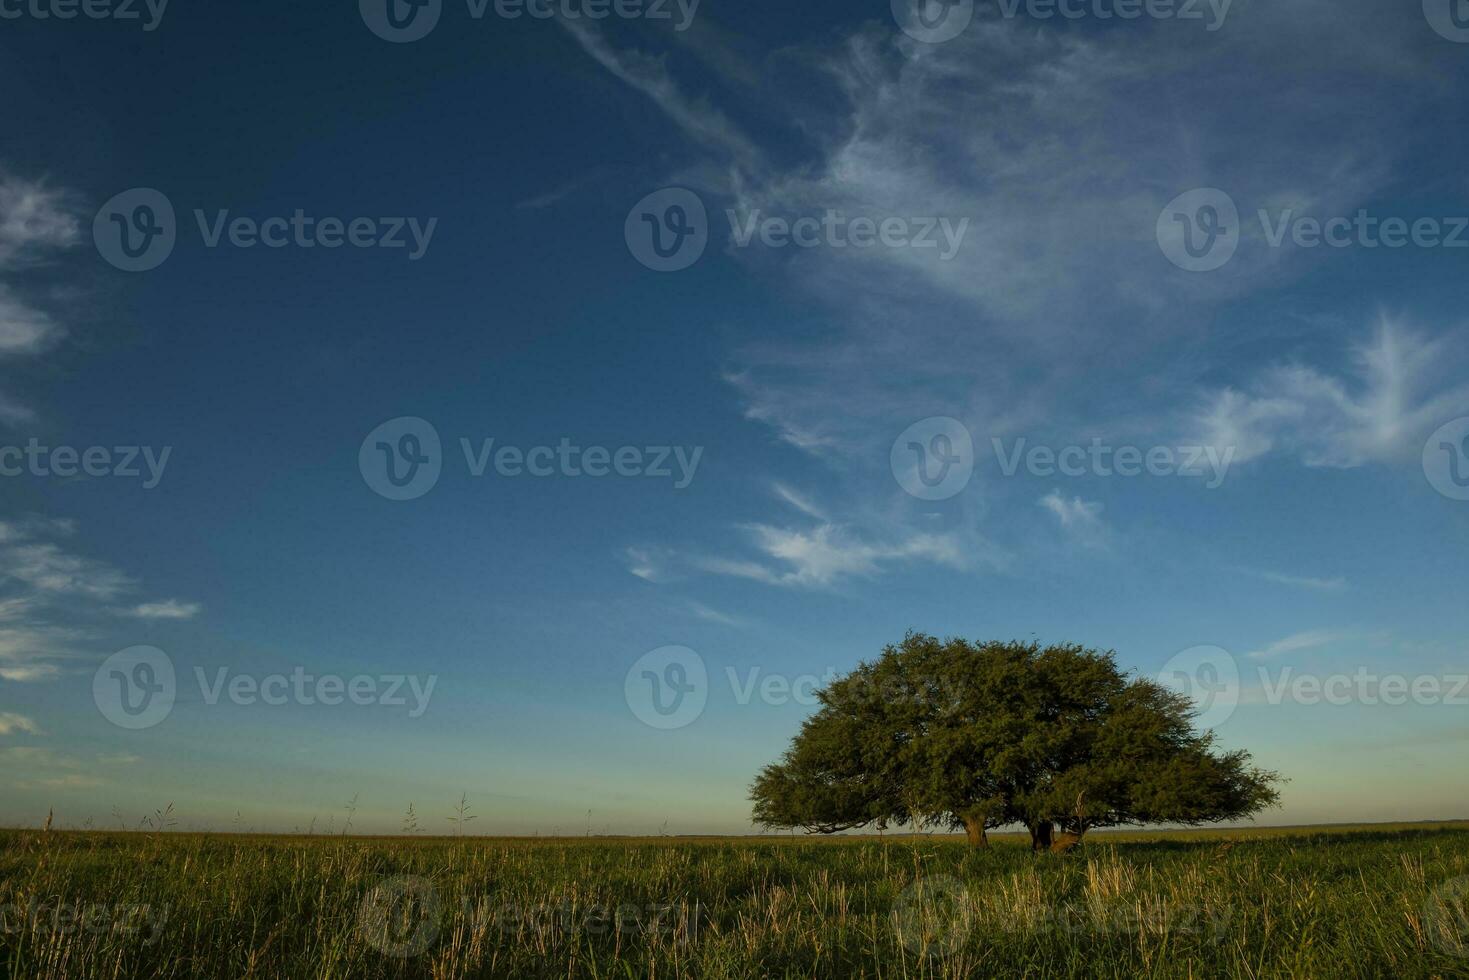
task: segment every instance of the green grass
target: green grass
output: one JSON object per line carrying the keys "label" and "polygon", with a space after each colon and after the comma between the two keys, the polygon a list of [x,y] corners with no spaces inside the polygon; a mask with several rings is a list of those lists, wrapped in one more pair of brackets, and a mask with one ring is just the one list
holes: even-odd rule
{"label": "green grass", "polygon": [[1079,854],[1034,856],[1011,836],[980,852],[950,838],[460,839],[348,838],[0,831],[0,976],[65,978],[238,977],[979,977],[1469,977],[1469,827],[1460,824],[1095,835]]}

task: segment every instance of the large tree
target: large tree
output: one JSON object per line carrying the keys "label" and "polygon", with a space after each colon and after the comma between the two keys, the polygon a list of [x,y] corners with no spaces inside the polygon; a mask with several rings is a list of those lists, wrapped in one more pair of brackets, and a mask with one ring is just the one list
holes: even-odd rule
{"label": "large tree", "polygon": [[827,833],[869,825],[964,828],[972,844],[985,845],[987,829],[1016,824],[1028,826],[1035,847],[1049,846],[1055,826],[1079,840],[1089,828],[1165,822],[1192,825],[1242,818],[1277,803],[1277,774],[1251,767],[1248,752],[1216,752],[1212,733],[1194,731],[1192,702],[1150,680],[1123,673],[1112,655],[1070,644],[1042,647],[1037,643],[946,641],[911,632],[903,641],[817,693],[822,707],[806,721],[781,762],[765,767],[751,788],[755,820],[762,825]]}

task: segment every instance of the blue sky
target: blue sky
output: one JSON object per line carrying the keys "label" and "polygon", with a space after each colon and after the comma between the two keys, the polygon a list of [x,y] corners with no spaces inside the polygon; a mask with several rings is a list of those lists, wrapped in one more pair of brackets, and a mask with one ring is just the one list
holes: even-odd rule
{"label": "blue sky", "polygon": [[[182,827],[321,828],[357,796],[356,828],[394,831],[409,801],[435,831],[465,791],[482,833],[745,832],[748,780],[786,744],[810,706],[778,694],[741,696],[752,678],[795,682],[849,669],[907,632],[1087,643],[1152,676],[1199,646],[1224,650],[1242,677],[1217,735],[1293,779],[1270,822],[1468,817],[1465,593],[1469,511],[1452,476],[1468,473],[1464,248],[1382,245],[1339,222],[1343,246],[1314,246],[1296,219],[1428,220],[1449,240],[1469,210],[1463,160],[1468,49],[1430,4],[1235,0],[1221,23],[1173,18],[1048,18],[980,3],[958,36],[927,44],[886,4],[701,3],[683,31],[675,19],[504,18],[447,0],[434,30],[409,44],[378,38],[351,4],[205,9],[176,0],[151,29],[123,20],[0,18],[0,447],[168,448],[159,478],[16,473],[0,485],[0,822],[128,824],[171,802]],[[292,218],[435,221],[424,248],[210,246],[198,220]],[[427,705],[237,702],[199,688],[228,676],[435,677]],[[635,448],[642,469],[666,446],[672,476],[474,475],[461,447]],[[133,188],[156,188],[176,211],[176,245],[156,269],[127,273],[104,254],[110,201]],[[162,650],[176,671],[176,703],[156,725],[124,729],[99,704],[118,650]],[[1094,445],[1228,460],[1220,478],[1006,465],[1015,450]],[[440,439],[438,481],[415,499],[388,500],[371,468],[382,424],[421,418]],[[741,227],[830,216],[850,238],[856,220],[963,232],[956,249],[739,239]],[[695,718],[673,729],[646,724],[641,657],[670,646],[693,651],[706,675]],[[704,207],[705,251],[679,272],[647,268],[643,214],[669,232],[668,187]],[[926,500],[900,461],[962,431],[964,482]],[[1195,272],[1172,229],[1207,230],[1199,190],[1227,198],[1220,268]],[[1284,679],[1366,673],[1341,704],[1268,696]],[[1376,692],[1383,676],[1439,680],[1442,693],[1390,705]],[[699,455],[682,488],[674,448]]]}

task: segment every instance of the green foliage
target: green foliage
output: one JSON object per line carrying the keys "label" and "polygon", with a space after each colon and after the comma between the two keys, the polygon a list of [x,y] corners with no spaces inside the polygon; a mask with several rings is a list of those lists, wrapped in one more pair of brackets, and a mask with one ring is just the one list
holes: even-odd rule
{"label": "green foliage", "polygon": [[1049,646],[1012,642],[973,643],[913,633],[817,694],[823,706],[806,721],[783,759],[760,772],[751,789],[754,819],[761,825],[826,833],[874,824],[984,828],[1055,823],[1077,836],[1098,827],[1165,822],[1192,825],[1244,818],[1278,802],[1276,774],[1251,767],[1248,752],[1216,753],[1212,734],[1193,731],[1191,702],[1150,680],[1130,677],[1118,668],[1113,655],[1070,644]]}

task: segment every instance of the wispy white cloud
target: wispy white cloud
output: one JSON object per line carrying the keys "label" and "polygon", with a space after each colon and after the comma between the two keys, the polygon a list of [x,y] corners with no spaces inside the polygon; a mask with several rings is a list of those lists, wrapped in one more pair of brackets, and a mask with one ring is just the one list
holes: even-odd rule
{"label": "wispy white cloud", "polygon": [[13,400],[0,392],[0,424],[12,428],[33,422],[37,417],[34,410]]}
{"label": "wispy white cloud", "polygon": [[156,602],[143,603],[126,610],[127,615],[144,619],[189,619],[194,617],[203,609],[199,603],[170,599]]}
{"label": "wispy white cloud", "polygon": [[105,780],[89,771],[91,767],[79,760],[48,747],[32,746],[0,746],[0,766],[14,770],[25,778],[15,780],[14,784],[21,787],[37,787],[50,789],[91,788],[105,784]]}
{"label": "wispy white cloud", "polygon": [[669,553],[664,549],[645,547],[627,547],[624,552],[628,571],[635,576],[649,582],[659,582],[669,579],[668,568]]}
{"label": "wispy white cloud", "polygon": [[44,517],[37,515],[27,515],[16,518],[0,520],[0,544],[21,542],[48,536],[64,537],[75,533],[76,525],[73,520]]}
{"label": "wispy white cloud", "polygon": [[[70,194],[39,181],[28,180],[0,171],[0,273],[11,273],[46,262],[58,251],[73,247],[80,239],[80,222]],[[19,294],[12,284],[0,282],[0,358],[36,355],[55,345],[65,335],[65,327],[50,314]],[[13,427],[34,421],[35,411],[0,392],[0,424]]]}
{"label": "wispy white cloud", "polygon": [[53,748],[39,746],[0,746],[0,761],[14,762],[35,765],[46,765],[73,768],[78,765],[75,761],[59,755]]}
{"label": "wispy white cloud", "polygon": [[1100,528],[1103,505],[1099,502],[1086,501],[1076,495],[1067,500],[1058,490],[1053,490],[1038,501],[1040,505],[1055,516],[1063,527],[1080,530]]}
{"label": "wispy white cloud", "polygon": [[[1445,101],[1450,94],[1417,69],[1451,55],[1367,0],[1265,5],[1218,34],[1171,34],[1163,44],[1155,29],[1099,32],[1037,30],[1022,19],[977,18],[960,37],[939,46],[910,42],[888,22],[788,48],[752,67],[717,32],[700,39],[699,59],[715,73],[715,83],[696,88],[677,72],[683,62],[612,48],[599,33],[566,24],[595,62],[652,101],[688,138],[663,164],[706,197],[713,229],[723,232],[725,210],[790,218],[836,211],[848,216],[971,219],[962,247],[949,262],[922,248],[726,248],[727,256],[810,300],[810,322],[764,332],[749,323],[724,373],[747,419],[768,427],[781,442],[830,463],[836,482],[813,511],[805,494],[776,496],[830,529],[752,529],[759,556],[718,554],[694,562],[706,571],[790,586],[829,583],[929,559],[902,555],[923,526],[876,497],[893,437],[914,420],[942,414],[962,420],[977,439],[1067,428],[1092,435],[1126,427],[1127,438],[1235,449],[1235,463],[1293,445],[1314,465],[1346,465],[1410,448],[1408,435],[1450,402],[1422,387],[1434,362],[1411,343],[1379,345],[1362,359],[1369,381],[1361,390],[1322,367],[1294,369],[1221,390],[1217,379],[1274,324],[1259,324],[1214,343],[1208,326],[1227,303],[1258,289],[1284,286],[1328,255],[1247,243],[1220,274],[1191,275],[1174,268],[1160,253],[1154,230],[1164,204],[1191,187],[1224,186],[1248,216],[1255,208],[1295,207],[1298,213],[1349,214],[1389,186],[1417,140],[1411,123],[1391,110],[1405,98]],[[1104,545],[1111,533],[1091,503],[1058,497],[1046,508],[1079,542]],[[1261,118],[1240,107],[1285,91],[1312,111]],[[1344,49],[1362,84],[1350,100],[1326,65],[1339,66]],[[1004,500],[978,487],[963,520]],[[1320,44],[1324,30],[1341,46],[1327,59]],[[827,503],[844,518],[841,532],[825,513]],[[736,125],[759,112],[761,127]]]}
{"label": "wispy white cloud", "polygon": [[53,251],[74,246],[80,239],[80,225],[76,210],[67,192],[38,181],[27,180],[0,172],[0,270],[12,269],[43,260]]}
{"label": "wispy white cloud", "polygon": [[9,735],[18,733],[36,735],[42,734],[40,727],[31,718],[17,713],[0,711],[0,735]]}
{"label": "wispy white cloud", "polygon": [[0,664],[0,679],[14,683],[25,683],[52,680],[59,676],[59,670],[54,664],[36,663],[14,665]]}
{"label": "wispy white cloud", "polygon": [[1259,650],[1247,654],[1251,659],[1267,659],[1290,653],[1319,648],[1340,639],[1341,633],[1320,629],[1293,634],[1276,641]]}
{"label": "wispy white cloud", "polygon": [[107,785],[109,780],[98,772],[134,765],[141,761],[140,757],[130,754],[98,755],[93,763],[60,753],[48,747],[12,746],[0,748],[0,765],[13,771],[22,778],[14,779],[12,784],[20,788],[59,789],[90,789]]}
{"label": "wispy white cloud", "polygon": [[36,602],[33,596],[14,596],[0,601],[0,623],[14,621],[25,617],[34,610]]}
{"label": "wispy white cloud", "polygon": [[5,549],[0,575],[21,581],[43,592],[81,595],[98,599],[112,599],[135,586],[133,579],[107,564],[68,553],[52,543],[32,543]]}
{"label": "wispy white cloud", "polygon": [[755,547],[767,557],[765,562],[718,558],[704,559],[699,563],[705,570],[718,574],[747,578],[777,586],[812,588],[829,587],[849,577],[872,577],[891,565],[918,562],[960,567],[964,564],[964,556],[955,538],[914,532],[895,542],[875,543],[860,539],[847,529],[834,524],[824,524],[805,530],[755,524],[748,527]]}
{"label": "wispy white cloud", "polygon": [[706,101],[689,96],[672,78],[661,59],[633,51],[615,51],[598,30],[579,21],[562,18],[558,21],[569,32],[589,55],[616,77],[646,96],[693,139],[706,147],[727,153],[748,166],[757,165],[763,155],[755,143],[721,112]]}
{"label": "wispy white cloud", "polygon": [[83,773],[68,773],[60,776],[42,778],[36,781],[42,786],[55,789],[80,788],[94,788],[104,785],[106,781],[99,777]]}
{"label": "wispy white cloud", "polygon": [[776,496],[804,514],[819,521],[828,521],[827,515],[811,500],[783,483],[777,481],[772,485],[772,489]]}
{"label": "wispy white cloud", "polygon": [[601,171],[595,168],[578,177],[546,192],[521,201],[513,206],[518,210],[539,210],[557,204],[575,194],[601,175]]}
{"label": "wispy white cloud", "polygon": [[1426,338],[1389,319],[1382,320],[1372,340],[1352,347],[1349,367],[1339,375],[1301,364],[1275,366],[1266,370],[1244,390],[1228,388],[1213,393],[1194,421],[1202,443],[1219,448],[1234,446],[1236,464],[1276,453],[1295,454],[1306,466],[1352,468],[1375,462],[1389,463],[1417,459],[1427,434],[1469,405],[1469,385],[1447,383],[1444,376],[1459,359],[1444,341]]}
{"label": "wispy white cloud", "polygon": [[825,400],[822,390],[791,388],[780,384],[758,380],[751,369],[726,373],[723,379],[741,394],[745,402],[744,415],[748,420],[770,426],[782,441],[798,449],[819,455],[839,445],[839,439],[824,419],[826,413],[815,408],[810,402]]}
{"label": "wispy white cloud", "polygon": [[49,315],[34,308],[22,301],[4,284],[0,282],[0,356],[29,355],[40,353],[54,344],[61,337],[62,329]]}
{"label": "wispy white cloud", "polygon": [[1103,505],[1099,502],[1085,500],[1079,496],[1066,497],[1058,490],[1053,490],[1038,500],[1038,504],[1056,519],[1060,527],[1071,541],[1086,548],[1097,549],[1106,549],[1110,543],[1111,531],[1102,519]]}
{"label": "wispy white cloud", "polygon": [[[1020,20],[978,17],[960,37],[941,45],[919,45],[884,24],[783,51],[753,72],[717,32],[700,38],[701,58],[740,98],[756,102],[776,132],[799,134],[797,144],[766,153],[718,107],[690,96],[664,60],[611,49],[599,33],[567,23],[585,50],[614,76],[646,95],[684,131],[704,159],[679,165],[710,175],[711,216],[725,207],[788,217],[839,211],[848,215],[971,218],[962,249],[951,262],[914,248],[733,249],[730,253],[818,299],[838,326],[805,344],[783,337],[748,343],[726,375],[751,419],[768,425],[789,445],[823,456],[875,452],[894,421],[949,413],[991,436],[1011,431],[1046,406],[1048,419],[1077,410],[1074,402],[1169,344],[1190,345],[1218,305],[1252,289],[1279,283],[1309,267],[1311,256],[1269,248],[1242,248],[1225,275],[1186,276],[1162,258],[1153,231],[1163,205],[1187,188],[1225,186],[1243,208],[1293,206],[1301,213],[1345,214],[1385,186],[1414,144],[1410,123],[1391,111],[1404,98],[1444,99],[1448,93],[1403,67],[1434,63],[1449,55],[1368,0],[1298,4],[1258,7],[1222,32],[1160,37],[1151,29],[1096,33],[1038,30]],[[1256,455],[1269,449],[1271,432],[1300,412],[1300,398],[1228,394],[1201,413],[1221,441]],[[1339,78],[1316,70],[1324,29],[1365,81],[1352,99],[1342,98]],[[1307,127],[1292,113],[1249,120],[1247,141],[1240,105],[1287,90],[1312,112]],[[1374,451],[1395,433],[1367,422],[1319,455],[1323,463]],[[1158,421],[1179,408],[1173,392],[1159,392]],[[1392,406],[1362,402],[1358,407],[1381,420]],[[1216,99],[1221,84],[1238,98]],[[1086,407],[1094,430],[1098,402]]]}
{"label": "wispy white cloud", "polygon": [[1340,576],[1328,578],[1287,574],[1268,570],[1244,569],[1249,573],[1271,582],[1294,587],[1327,592],[1343,591],[1349,588],[1349,581],[1344,577]]}
{"label": "wispy white cloud", "polygon": [[60,627],[48,624],[39,613],[32,613],[25,621],[0,627],[0,666],[18,672],[9,680],[45,680],[55,676],[54,668],[48,669],[45,661],[65,659],[75,655],[79,643],[87,638],[84,631],[71,627]]}
{"label": "wispy white cloud", "polygon": [[698,601],[689,601],[688,606],[689,610],[697,617],[704,620],[722,625],[734,627],[742,627],[747,625],[745,620],[725,613]]}
{"label": "wispy white cloud", "polygon": [[0,600],[0,679],[14,683],[54,680],[62,673],[56,662],[88,655],[101,633],[86,623],[115,615],[154,620],[189,619],[201,613],[202,605],[177,598],[127,605],[114,604],[138,590],[138,580],[105,562],[80,555],[50,539],[72,537],[77,530],[74,521],[31,516],[0,521],[0,582],[9,584],[13,593]]}

